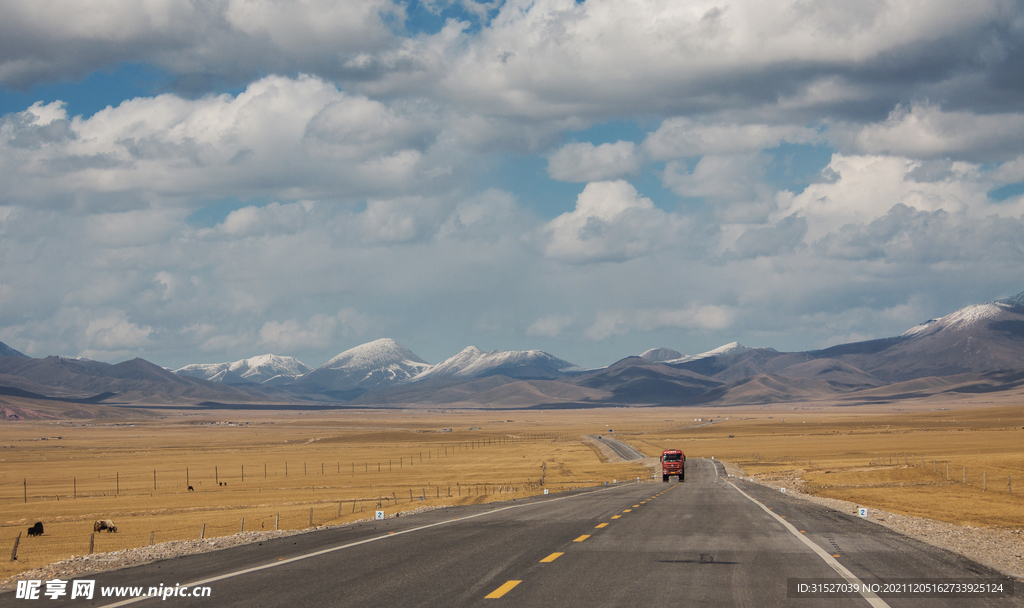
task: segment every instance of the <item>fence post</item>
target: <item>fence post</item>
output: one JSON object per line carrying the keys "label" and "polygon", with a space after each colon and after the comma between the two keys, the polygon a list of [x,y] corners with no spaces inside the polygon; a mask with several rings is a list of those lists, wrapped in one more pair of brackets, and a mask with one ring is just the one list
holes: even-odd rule
{"label": "fence post", "polygon": [[244,517],[242,517],[240,523],[240,533],[243,532],[244,532]]}
{"label": "fence post", "polygon": [[275,515],[275,528],[274,526],[275,531],[279,530],[279,513],[278,513],[276,514]]}
{"label": "fence post", "polygon": [[154,545],[155,535],[155,531],[151,531],[151,534],[149,544],[150,546]]}
{"label": "fence post", "polygon": [[95,541],[95,532],[90,535],[89,547],[88,554],[92,555],[94,551]]}
{"label": "fence post", "polygon": [[309,513],[309,527],[313,527],[313,509],[311,506]]}
{"label": "fence post", "polygon": [[983,491],[987,493],[987,472],[983,471]]}
{"label": "fence post", "polygon": [[950,479],[950,476],[949,463],[947,463],[946,466],[946,473],[947,481],[951,480]]}
{"label": "fence post", "polygon": [[17,561],[17,554],[18,548],[20,541],[21,536],[21,532],[19,531],[18,535],[15,540],[13,546],[11,557],[11,561]]}
{"label": "fence post", "polygon": [[200,539],[204,539],[205,537],[205,530],[206,526],[205,522],[202,526],[201,530]]}

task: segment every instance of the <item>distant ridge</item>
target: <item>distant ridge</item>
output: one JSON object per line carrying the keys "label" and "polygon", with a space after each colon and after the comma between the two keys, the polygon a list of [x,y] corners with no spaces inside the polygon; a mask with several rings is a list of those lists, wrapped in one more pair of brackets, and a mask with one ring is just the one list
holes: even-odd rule
{"label": "distant ridge", "polygon": [[0,356],[11,357],[18,357],[29,358],[28,356],[10,347],[4,343],[0,341]]}
{"label": "distant ridge", "polygon": [[689,357],[669,348],[659,347],[599,369],[583,370],[542,350],[485,352],[472,346],[433,366],[394,340],[384,337],[346,350],[312,371],[293,358],[265,355],[231,363],[187,366],[176,374],[138,358],[113,365],[84,359],[27,357],[4,345],[0,362],[0,405],[23,407],[14,401],[74,400],[84,404],[126,403],[159,405],[213,403],[247,407],[293,406],[493,409],[682,406],[698,405],[713,406],[798,402],[862,404],[926,397],[1015,391],[1024,397],[1024,292],[1010,298],[968,306],[910,328],[899,335],[802,352],[780,352],[768,347],[751,348],[735,342]]}

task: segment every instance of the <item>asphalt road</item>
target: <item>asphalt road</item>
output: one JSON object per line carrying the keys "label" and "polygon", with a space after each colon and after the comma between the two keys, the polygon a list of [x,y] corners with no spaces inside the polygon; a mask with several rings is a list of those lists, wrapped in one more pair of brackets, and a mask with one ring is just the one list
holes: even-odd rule
{"label": "asphalt road", "polygon": [[603,443],[607,446],[618,456],[624,460],[636,460],[645,458],[646,456],[631,446],[622,442],[603,436],[589,436],[592,438]]}
{"label": "asphalt road", "polygon": [[[538,606],[790,606],[1024,606],[1021,598],[941,598],[915,599],[862,597],[797,599],[788,596],[787,579],[824,579],[844,584],[843,572],[859,581],[909,579],[998,579],[1000,575],[964,558],[896,534],[855,515],[834,512],[755,485],[727,479],[717,462],[690,458],[685,483],[644,482],[506,503],[445,509],[412,516],[292,537],[98,575],[97,586],[120,585],[147,586],[201,585],[211,587],[210,598],[145,599],[130,606],[296,606],[301,607],[448,606],[529,607]],[[62,602],[45,598],[32,602],[5,594],[0,600],[2,606],[50,605]],[[129,605],[96,597],[92,602],[66,601],[83,605]]]}

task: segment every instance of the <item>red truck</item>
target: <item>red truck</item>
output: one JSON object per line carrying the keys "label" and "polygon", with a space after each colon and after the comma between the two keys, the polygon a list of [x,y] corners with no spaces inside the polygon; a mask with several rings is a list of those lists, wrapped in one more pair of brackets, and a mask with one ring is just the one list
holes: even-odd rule
{"label": "red truck", "polygon": [[662,464],[663,482],[669,482],[669,476],[678,475],[679,481],[683,482],[685,478],[685,454],[679,450],[664,450],[660,458]]}

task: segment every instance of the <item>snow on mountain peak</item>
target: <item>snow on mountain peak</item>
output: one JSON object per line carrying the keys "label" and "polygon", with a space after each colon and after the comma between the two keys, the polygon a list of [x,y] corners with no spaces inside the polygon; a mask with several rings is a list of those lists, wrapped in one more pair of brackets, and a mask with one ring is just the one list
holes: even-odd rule
{"label": "snow on mountain peak", "polygon": [[517,351],[504,351],[496,350],[485,352],[474,346],[468,346],[454,356],[424,371],[412,380],[416,381],[439,376],[451,376],[467,378],[485,375],[492,373],[505,373],[515,375],[556,377],[565,371],[577,367],[570,363],[557,358],[541,350]]}
{"label": "snow on mountain peak", "polygon": [[998,316],[1003,313],[1005,309],[1011,306],[1004,302],[993,302],[989,303],[967,306],[941,318],[927,321],[904,332],[900,337],[911,337],[929,333],[933,333],[944,329],[957,330],[970,328],[978,323]]}
{"label": "snow on mountain peak", "polygon": [[643,359],[653,362],[662,362],[681,359],[685,357],[682,353],[666,347],[658,347],[650,349],[639,355]]}
{"label": "snow on mountain peak", "polygon": [[394,363],[407,362],[428,366],[428,364],[396,341],[389,338],[382,338],[354,347],[339,354],[323,365],[320,369],[365,368],[386,366]]}
{"label": "snow on mountain peak", "polygon": [[756,349],[744,346],[737,342],[732,342],[714,349],[699,354],[686,356],[680,358],[661,362],[668,364],[673,364],[713,357],[722,356],[730,354],[739,354]]}
{"label": "snow on mountain peak", "polygon": [[199,364],[191,364],[174,371],[176,374],[204,379],[216,382],[245,382],[262,383],[273,378],[284,376],[294,378],[311,371],[311,367],[292,357],[268,354],[258,356],[229,363]]}

